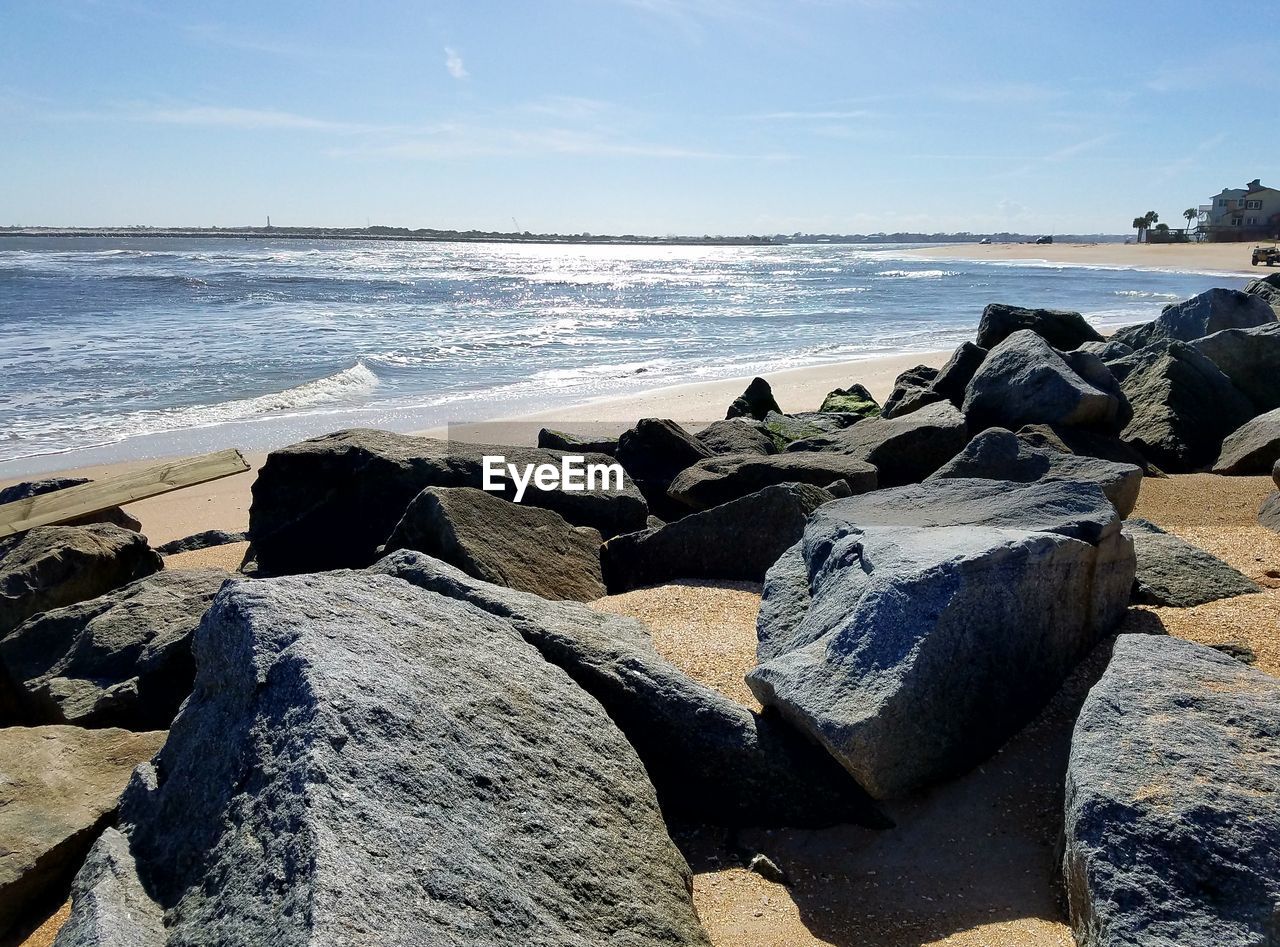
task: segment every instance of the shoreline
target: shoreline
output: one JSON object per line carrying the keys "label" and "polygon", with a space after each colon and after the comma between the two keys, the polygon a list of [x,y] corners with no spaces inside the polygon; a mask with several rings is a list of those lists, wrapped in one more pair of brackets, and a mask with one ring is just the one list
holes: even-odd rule
{"label": "shoreline", "polygon": [[925,247],[910,251],[917,259],[945,259],[984,263],[1018,263],[1182,272],[1260,277],[1277,271],[1274,267],[1252,266],[1250,260],[1253,242],[1233,243],[1171,244],[1059,243],[1046,245],[1005,243],[982,245],[978,243]]}
{"label": "shoreline", "polygon": [[[540,426],[559,426],[618,434],[643,417],[666,417],[696,429],[724,416],[729,405],[755,376],[747,376],[662,386],[633,395],[605,396],[560,408],[481,421],[470,421],[412,432],[421,436],[452,437],[465,441],[533,447]],[[235,531],[247,529],[252,484],[269,451],[244,451],[248,472],[129,504],[123,508],[142,522],[142,531],[154,546],[211,528]],[[781,407],[789,413],[817,409],[828,391],[861,382],[882,403],[902,370],[921,364],[939,368],[951,356],[951,349],[876,357],[805,368],[794,368],[765,374]],[[179,457],[169,456],[62,467],[0,478],[0,487],[27,480],[76,476],[94,479],[127,472]]]}

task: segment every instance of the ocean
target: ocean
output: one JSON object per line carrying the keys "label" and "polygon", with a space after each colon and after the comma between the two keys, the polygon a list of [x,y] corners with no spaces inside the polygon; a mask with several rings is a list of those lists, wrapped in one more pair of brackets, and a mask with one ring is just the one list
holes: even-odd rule
{"label": "ocean", "polygon": [[918,258],[913,247],[852,245],[659,247],[215,239],[10,238],[0,239],[0,477],[136,457],[167,456],[228,446],[258,449],[353,425],[420,430],[451,422],[499,418],[662,386],[949,347],[972,338],[983,306],[992,301],[1079,310],[1100,329],[1150,319],[1166,304],[1215,286],[1243,287],[1245,278],[1203,272],[1173,272],[1029,262],[982,263]]}

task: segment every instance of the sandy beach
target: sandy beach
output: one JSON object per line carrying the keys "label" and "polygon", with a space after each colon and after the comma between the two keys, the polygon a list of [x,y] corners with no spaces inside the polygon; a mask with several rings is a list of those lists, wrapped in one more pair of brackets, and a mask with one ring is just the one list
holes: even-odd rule
{"label": "sandy beach", "polygon": [[1005,243],[985,245],[974,243],[924,248],[912,253],[922,258],[993,262],[1012,261],[1040,261],[1070,265],[1229,273],[1244,276],[1258,276],[1274,270],[1263,266],[1253,267],[1250,261],[1253,243],[1148,244],[1092,243],[1058,243],[1047,245]]}
{"label": "sandy beach", "polygon": [[[745,831],[736,835],[698,830],[681,839],[695,868],[695,902],[715,947],[1069,947],[1074,943],[1059,898],[1056,876],[1065,768],[1072,728],[1084,695],[1106,665],[1110,644],[1107,640],[1073,674],[1043,713],[988,761],[962,777],[892,806],[896,828],[881,833],[846,825],[820,830]],[[1280,674],[1280,536],[1256,525],[1257,506],[1273,486],[1268,477],[1223,477],[1195,474],[1145,480],[1135,513],[1224,559],[1263,587],[1263,592],[1184,609],[1133,607],[1119,632],[1169,633],[1207,644],[1243,644],[1257,656],[1257,668]],[[680,583],[614,595],[593,604],[598,609],[635,616],[651,625],[658,651],[691,676],[749,707],[759,707],[741,679],[755,663],[757,588],[739,583]],[[741,852],[764,852],[792,876],[790,888],[773,884],[741,867]]]}

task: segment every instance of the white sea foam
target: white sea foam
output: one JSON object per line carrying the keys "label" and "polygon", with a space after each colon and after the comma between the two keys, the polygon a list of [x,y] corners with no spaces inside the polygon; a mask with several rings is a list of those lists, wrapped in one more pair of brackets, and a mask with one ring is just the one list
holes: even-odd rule
{"label": "white sea foam", "polygon": [[925,270],[886,270],[875,273],[877,277],[889,279],[918,279],[933,280],[960,275],[954,271],[935,269],[927,269]]}
{"label": "white sea foam", "polygon": [[[32,426],[19,421],[10,431],[11,448],[0,447],[0,461],[114,442],[137,436],[200,428],[269,416],[281,416],[355,404],[363,400],[379,386],[377,375],[360,360],[354,365],[333,374],[278,392],[213,404],[138,411],[116,416],[99,413],[79,414],[64,420],[45,421]],[[38,451],[23,450],[23,442],[40,444]]]}

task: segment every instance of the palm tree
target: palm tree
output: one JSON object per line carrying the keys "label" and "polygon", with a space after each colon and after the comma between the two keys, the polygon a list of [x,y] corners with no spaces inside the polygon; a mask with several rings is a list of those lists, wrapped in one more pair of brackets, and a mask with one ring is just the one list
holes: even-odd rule
{"label": "palm tree", "polygon": [[1144,233],[1147,228],[1147,221],[1145,217],[1135,217],[1131,225],[1133,227],[1137,230],[1137,242],[1142,243]]}
{"label": "palm tree", "polygon": [[1188,234],[1191,230],[1193,221],[1197,219],[1199,215],[1198,208],[1192,207],[1183,211],[1182,216],[1188,221],[1187,228]]}

